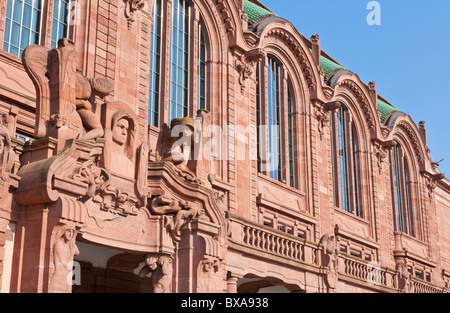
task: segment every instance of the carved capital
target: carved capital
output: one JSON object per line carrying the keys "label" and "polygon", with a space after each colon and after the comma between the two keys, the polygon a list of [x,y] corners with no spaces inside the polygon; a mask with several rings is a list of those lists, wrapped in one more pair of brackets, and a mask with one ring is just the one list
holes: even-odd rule
{"label": "carved capital", "polygon": [[324,130],[324,128],[329,126],[330,119],[329,116],[331,111],[334,111],[338,109],[341,105],[342,104],[338,101],[333,101],[322,104],[318,103],[315,103],[315,115],[316,119],[318,122],[318,130],[320,135],[320,139],[323,140]]}
{"label": "carved capital", "polygon": [[239,82],[241,86],[241,92],[243,93],[245,90],[245,86],[246,80],[252,76],[254,72],[255,65],[263,59],[266,55],[263,49],[257,48],[259,49],[254,49],[249,51],[242,55],[236,60],[235,65],[237,70],[239,74]]}
{"label": "carved capital", "polygon": [[131,30],[132,25],[135,20],[135,14],[136,12],[141,10],[144,8],[145,4],[144,0],[124,0],[125,4],[125,17],[127,18],[128,28],[130,30]]}

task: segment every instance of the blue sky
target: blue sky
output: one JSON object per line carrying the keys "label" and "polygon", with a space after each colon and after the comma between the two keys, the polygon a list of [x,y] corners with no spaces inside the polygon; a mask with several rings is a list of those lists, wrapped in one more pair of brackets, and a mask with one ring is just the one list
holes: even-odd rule
{"label": "blue sky", "polygon": [[322,49],[344,66],[358,75],[364,83],[376,82],[378,93],[399,109],[412,117],[417,126],[420,121],[425,121],[428,134],[428,145],[435,161],[446,159],[439,164],[441,169],[450,179],[450,17],[450,0],[413,1],[399,0],[378,0],[381,7],[381,25],[369,26],[367,22],[367,16],[371,11],[367,9],[368,0],[260,0],[278,15],[288,20],[307,38],[314,34],[319,34]]}

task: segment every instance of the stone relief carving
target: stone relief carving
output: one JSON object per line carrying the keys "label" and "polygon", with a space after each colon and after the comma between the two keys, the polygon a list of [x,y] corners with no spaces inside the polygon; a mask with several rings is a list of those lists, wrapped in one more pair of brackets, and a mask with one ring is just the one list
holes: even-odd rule
{"label": "stone relief carving", "polygon": [[435,175],[425,174],[424,172],[425,185],[427,189],[428,193],[428,197],[431,204],[433,200],[435,193],[435,189],[437,188],[436,183],[436,182],[445,178],[445,175],[443,174],[433,174]]}
{"label": "stone relief carving", "polygon": [[215,258],[207,257],[199,262],[198,270],[197,293],[209,293],[210,291],[211,279],[215,279],[213,275],[219,271],[220,265],[220,261]]}
{"label": "stone relief carving", "polygon": [[325,282],[329,289],[335,290],[338,279],[339,253],[339,247],[337,238],[334,233],[329,233],[331,234],[326,234],[321,238],[320,243],[323,247],[322,254],[322,263],[321,265],[325,268],[326,272],[325,278]]}
{"label": "stone relief carving", "polygon": [[52,292],[63,292],[61,293],[71,292],[72,265],[74,256],[79,255],[79,251],[75,243],[77,232],[74,226],[67,225],[62,226],[57,226],[52,237],[50,268],[50,278],[49,291]]}
{"label": "stone relief carving", "polygon": [[252,77],[256,64],[262,60],[265,56],[265,51],[259,48],[257,49],[251,50],[247,52],[242,55],[237,59],[235,64],[237,70],[239,74],[239,83],[241,86],[241,93],[244,93],[245,89],[245,83],[248,78]]}
{"label": "stone relief carving", "polygon": [[9,181],[9,175],[14,165],[15,159],[15,153],[12,147],[10,134],[8,128],[6,127],[7,115],[1,113],[0,118],[0,181],[6,182]]}
{"label": "stone relief carving", "polygon": [[144,267],[140,270],[139,275],[141,278],[145,277],[149,274],[152,273],[151,279],[152,277],[153,291],[155,293],[168,293],[172,292],[173,261],[173,256],[152,254],[148,254],[145,258],[145,263]]}
{"label": "stone relief carving", "polygon": [[190,182],[201,184],[201,182],[194,173],[188,166],[188,164],[191,159],[192,148],[194,141],[195,124],[193,119],[189,117],[185,117],[183,118],[176,118],[171,121],[170,128],[163,128],[160,134],[159,142],[160,150],[161,148],[162,161],[166,161],[172,163],[179,176]]}
{"label": "stone relief carving", "polygon": [[177,242],[180,241],[180,229],[191,220],[197,218],[205,220],[209,220],[204,210],[199,205],[182,200],[178,200],[162,195],[160,196],[154,197],[150,203],[150,211],[154,214],[159,215],[163,215],[166,217],[166,221],[165,225],[171,235],[172,239]]}
{"label": "stone relief carving", "polygon": [[408,269],[406,264],[406,260],[401,260],[397,262],[396,266],[396,270],[398,273],[398,289],[405,293],[410,293],[412,290],[412,276]]}
{"label": "stone relief carving", "polygon": [[387,151],[391,150],[392,148],[396,146],[396,142],[393,140],[388,141],[384,142],[373,140],[374,152],[374,156],[376,157],[377,163],[379,169],[379,173],[381,174],[384,160],[386,159],[388,155]]}
{"label": "stone relief carving", "polygon": [[58,48],[51,50],[41,45],[31,45],[24,50],[22,59],[24,66],[36,89],[37,98],[36,105],[36,120],[35,137],[39,139],[51,135],[56,137],[55,130],[67,126],[66,134],[64,139],[72,139],[76,138],[87,140],[98,138],[103,135],[103,128],[98,118],[92,111],[92,99],[96,96],[105,97],[113,91],[113,83],[107,79],[103,78],[87,79],[76,67],[76,55],[74,43],[68,39],[61,39],[58,43]]}
{"label": "stone relief carving", "polygon": [[320,103],[315,104],[315,116],[318,123],[318,131],[320,135],[320,139],[323,140],[325,126],[326,128],[329,124],[330,120],[330,112],[333,111],[337,110],[341,105],[342,104],[338,101],[334,101],[323,104],[318,104]]}
{"label": "stone relief carving", "polygon": [[143,9],[146,3],[142,0],[124,0],[125,4],[125,15],[127,19],[127,21],[128,29],[131,30],[132,25],[135,20],[135,13]]}

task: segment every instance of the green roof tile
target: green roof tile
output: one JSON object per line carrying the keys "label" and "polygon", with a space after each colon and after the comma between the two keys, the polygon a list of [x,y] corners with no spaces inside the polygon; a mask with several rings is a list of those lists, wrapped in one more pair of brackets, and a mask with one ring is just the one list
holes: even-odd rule
{"label": "green roof tile", "polygon": [[381,114],[380,120],[383,125],[386,121],[388,117],[392,112],[399,111],[398,109],[387,103],[379,99],[378,98],[377,105],[378,110]]}
{"label": "green roof tile", "polygon": [[249,24],[252,24],[259,19],[264,16],[275,15],[272,11],[267,10],[267,9],[260,6],[255,3],[254,3],[249,0],[245,0],[244,3],[244,13],[248,14],[249,20]]}
{"label": "green roof tile", "polygon": [[346,68],[330,60],[323,56],[321,56],[320,59],[320,65],[322,69],[323,69],[325,73],[325,77],[328,77],[333,70],[340,69],[344,69]]}
{"label": "green roof tile", "polygon": [[[276,15],[275,13],[269,10],[261,2],[258,6],[259,0],[244,0],[244,11],[249,17],[249,23],[252,24],[257,20],[263,16]],[[378,98],[377,104],[377,108],[381,115],[380,119],[382,124],[384,124],[391,113],[399,110],[393,106],[379,99]],[[344,66],[340,65],[324,56],[321,56],[320,65],[324,72],[327,78],[334,70],[339,69],[346,69]]]}

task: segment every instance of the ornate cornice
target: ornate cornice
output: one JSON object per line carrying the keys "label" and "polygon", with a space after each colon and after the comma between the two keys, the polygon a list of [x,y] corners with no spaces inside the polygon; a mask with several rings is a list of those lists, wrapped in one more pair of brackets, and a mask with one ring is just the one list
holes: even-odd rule
{"label": "ornate cornice", "polygon": [[310,64],[307,56],[303,50],[297,39],[287,31],[279,28],[274,28],[267,33],[265,37],[266,38],[274,37],[284,42],[292,51],[296,57],[299,63],[301,71],[305,78],[309,88],[313,88],[316,86],[313,67]]}
{"label": "ornate cornice", "polygon": [[414,130],[409,123],[407,123],[403,121],[402,121],[395,126],[399,127],[408,137],[409,141],[410,142],[415,153],[413,153],[417,156],[419,163],[419,164],[423,164],[425,160],[425,159],[419,139]]}
{"label": "ornate cornice", "polygon": [[353,94],[360,105],[361,108],[370,131],[375,133],[375,129],[377,122],[373,113],[371,105],[369,100],[360,86],[355,82],[349,79],[346,79],[339,83],[339,86],[348,90]]}
{"label": "ornate cornice", "polygon": [[216,0],[217,6],[220,13],[226,29],[228,33],[229,32],[231,32],[235,29],[234,28],[232,20],[232,13],[227,5],[227,1],[223,0]]}

